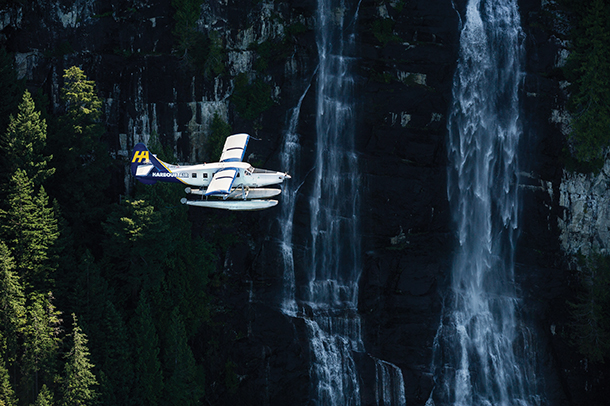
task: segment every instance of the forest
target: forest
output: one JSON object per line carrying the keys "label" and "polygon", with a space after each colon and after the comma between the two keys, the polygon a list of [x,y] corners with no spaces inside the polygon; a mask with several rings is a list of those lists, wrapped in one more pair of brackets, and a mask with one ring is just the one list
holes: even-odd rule
{"label": "forest", "polygon": [[176,189],[164,184],[153,188],[138,188],[133,196],[122,198],[120,203],[108,193],[109,178],[106,174],[121,163],[111,159],[103,139],[104,128],[100,122],[101,102],[94,84],[78,66],[65,70],[62,95],[65,111],[59,116],[47,116],[44,96],[30,93],[16,76],[10,55],[1,50],[4,131],[1,140],[2,166],[0,224],[0,338],[0,403],[4,405],[167,404],[197,404],[204,394],[203,362],[194,358],[189,341],[209,320],[210,307],[206,287],[217,258],[213,244],[200,238],[193,238],[185,206],[177,205]]}
{"label": "forest", "polygon": [[[103,121],[103,103],[94,83],[78,65],[64,70],[59,113],[50,114],[48,96],[18,78],[12,54],[0,48],[0,405],[200,405],[211,387],[211,369],[223,377],[214,376],[228,392],[235,391],[239,382],[233,361],[218,356],[216,330],[222,328],[213,317],[223,310],[215,305],[214,287],[224,282],[218,271],[223,253],[234,237],[221,227],[230,217],[219,220],[219,228],[194,232],[186,207],[178,204],[182,191],[170,184],[137,185],[130,196],[117,196],[114,174],[123,172],[124,161],[110,154]],[[585,171],[599,170],[609,141],[610,106],[610,7],[602,0],[586,2],[563,0],[573,18],[571,57],[560,75],[572,83],[569,107],[574,119],[571,143],[564,156],[566,166]],[[593,361],[602,361],[610,355],[610,260],[603,256],[585,259],[576,300],[571,304],[573,344]],[[225,63],[218,39],[205,37],[193,28],[202,1],[175,1],[177,50],[201,77],[225,74]],[[239,75],[232,102],[245,119],[253,120],[270,106],[270,92],[261,81],[248,88]],[[208,148],[215,151],[232,129],[230,125],[215,117]],[[166,161],[174,161],[173,148],[165,149],[155,133],[148,147]]]}

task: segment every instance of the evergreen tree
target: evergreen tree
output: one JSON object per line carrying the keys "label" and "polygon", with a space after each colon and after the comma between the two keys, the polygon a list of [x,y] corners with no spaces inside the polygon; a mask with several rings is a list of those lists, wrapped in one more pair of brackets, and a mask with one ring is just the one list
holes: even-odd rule
{"label": "evergreen tree", "polygon": [[90,354],[87,345],[87,338],[78,325],[77,317],[72,313],[73,321],[73,345],[66,357],[65,372],[62,388],[62,406],[86,406],[95,404],[98,394],[94,388],[98,383],[96,378],[92,371],[94,366],[90,361]]}
{"label": "evergreen tree", "polygon": [[36,401],[33,406],[53,406],[54,403],[53,398],[53,394],[46,385],[43,385],[39,393],[38,394]]}
{"label": "evergreen tree", "polygon": [[576,159],[581,162],[601,166],[604,151],[610,144],[610,6],[603,0],[590,0],[586,6],[581,9],[582,15],[574,35],[574,48],[567,65],[566,71],[568,79],[573,82],[573,87],[569,105],[570,110],[574,118],[572,123],[573,131],[570,137],[574,147],[574,154]]}
{"label": "evergreen tree", "polygon": [[17,400],[13,389],[10,380],[9,374],[7,369],[5,366],[4,358],[0,357],[0,405],[5,406],[17,406]]}
{"label": "evergreen tree", "polygon": [[160,290],[164,277],[162,268],[164,260],[174,243],[165,233],[168,229],[167,221],[154,207],[143,200],[127,200],[114,210],[103,225],[107,237],[103,243],[104,251],[104,260],[108,263],[105,267],[108,271],[108,280],[116,290],[119,301],[133,298],[142,289],[156,291]]}
{"label": "evergreen tree", "polygon": [[106,377],[107,383],[103,385],[101,395],[105,404],[120,405],[128,405],[134,375],[133,372],[131,353],[129,346],[127,330],[122,318],[112,303],[108,300],[105,305],[105,313],[101,325],[104,335],[104,339],[96,345],[100,348],[100,367]]}
{"label": "evergreen tree", "polygon": [[49,134],[48,147],[53,156],[53,165],[56,169],[56,173],[49,184],[50,193],[59,201],[63,212],[74,234],[74,242],[79,246],[85,246],[91,249],[97,247],[101,232],[100,225],[104,219],[109,205],[105,192],[109,184],[110,158],[106,146],[101,139],[105,129],[100,121],[102,101],[97,95],[94,81],[89,80],[79,67],[71,67],[64,72],[64,85],[61,90],[61,97],[67,111]]}
{"label": "evergreen tree", "polygon": [[3,173],[9,176],[19,168],[25,171],[27,175],[33,182],[35,186],[41,185],[44,180],[54,173],[54,168],[49,168],[50,156],[43,156],[43,151],[46,146],[47,126],[45,121],[36,109],[34,102],[30,93],[26,90],[23,95],[22,101],[18,107],[18,112],[16,116],[11,115],[6,133],[2,134],[0,141],[3,157]]}
{"label": "evergreen tree", "polygon": [[18,276],[14,271],[15,265],[7,247],[4,242],[0,241],[0,331],[5,341],[4,358],[9,365],[16,361],[19,348],[19,339],[23,331],[26,321],[25,298],[22,285]]}
{"label": "evergreen tree", "polygon": [[21,368],[24,374],[25,396],[34,401],[38,395],[42,383],[52,383],[55,375],[55,362],[60,341],[59,336],[60,314],[52,304],[52,298],[50,294],[35,293],[30,294],[29,301],[27,323],[24,329],[24,353]]}
{"label": "evergreen tree", "polygon": [[[147,272],[155,282],[162,282],[162,284],[150,285],[149,298],[156,301],[161,310],[159,328],[164,330],[170,325],[167,321],[174,307],[178,306],[187,330],[187,337],[192,337],[207,317],[209,309],[206,289],[209,273],[212,272],[217,261],[212,245],[201,239],[194,239],[192,235],[191,224],[188,218],[188,212],[184,205],[176,205],[175,202],[179,200],[183,191],[168,183],[159,183],[152,187],[142,187],[136,191],[136,197],[143,200],[146,206],[153,206],[154,217],[149,220],[144,217],[145,223],[153,226],[146,231],[147,237],[141,241],[148,250],[153,249],[147,258],[148,265]],[[155,150],[165,154],[163,159],[172,159],[159,145]],[[161,223],[153,224],[153,218],[158,218]]]}
{"label": "evergreen tree", "polygon": [[49,283],[54,267],[51,251],[54,243],[58,236],[58,227],[53,208],[49,204],[48,196],[42,187],[35,194],[33,182],[22,169],[17,169],[11,180],[7,202],[7,210],[0,210],[0,233],[11,249],[16,264],[16,268],[25,280],[26,286],[35,286],[42,288]]}
{"label": "evergreen tree", "polygon": [[70,290],[65,293],[70,297],[69,307],[77,311],[78,309],[81,314],[81,318],[87,325],[87,331],[90,336],[93,332],[97,333],[100,329],[99,322],[104,316],[106,300],[110,300],[112,293],[106,281],[102,276],[100,266],[88,249],[81,255],[77,255],[77,262],[73,279],[70,282]]}
{"label": "evergreen tree", "polygon": [[180,406],[197,404],[203,395],[202,383],[197,380],[198,376],[194,358],[191,350],[187,342],[186,332],[182,318],[177,307],[172,312],[169,330],[167,334],[167,341],[165,347],[165,355],[164,365],[167,371],[166,394],[165,398],[170,405]]}
{"label": "evergreen tree", "polygon": [[0,48],[0,134],[4,133],[8,125],[10,115],[15,114],[21,98],[25,89],[24,80],[17,80],[17,74],[14,68],[14,59],[12,55],[7,52],[5,48]]}
{"label": "evergreen tree", "polygon": [[583,257],[580,262],[581,270],[577,273],[580,284],[577,288],[576,300],[568,302],[572,319],[571,328],[571,337],[579,352],[593,362],[602,362],[610,356],[610,256],[593,253],[588,257]]}
{"label": "evergreen tree", "polygon": [[141,403],[152,406],[164,403],[161,398],[164,385],[159,356],[159,341],[156,329],[153,320],[153,315],[144,292],[141,292],[133,323],[133,338],[135,346],[135,398],[141,399]]}

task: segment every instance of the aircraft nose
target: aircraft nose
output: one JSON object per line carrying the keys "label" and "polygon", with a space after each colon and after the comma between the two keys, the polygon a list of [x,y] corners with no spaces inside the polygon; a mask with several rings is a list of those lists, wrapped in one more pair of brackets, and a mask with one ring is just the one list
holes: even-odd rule
{"label": "aircraft nose", "polygon": [[289,174],[285,173],[284,174],[284,179],[291,179],[291,176]]}

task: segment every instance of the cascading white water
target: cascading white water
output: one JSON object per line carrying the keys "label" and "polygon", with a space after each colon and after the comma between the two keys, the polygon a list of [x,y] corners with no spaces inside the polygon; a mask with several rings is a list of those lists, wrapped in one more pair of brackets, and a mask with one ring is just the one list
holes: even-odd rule
{"label": "cascading white water", "polygon": [[531,362],[533,355],[527,345],[529,333],[517,317],[518,300],[514,280],[514,256],[519,212],[517,149],[522,131],[519,116],[519,90],[522,80],[523,37],[516,0],[469,0],[460,38],[460,54],[453,84],[453,103],[448,121],[449,153],[448,195],[457,227],[458,246],[454,258],[450,296],[446,300],[443,318],[435,342],[434,372],[437,385],[428,404],[481,405],[538,405],[535,372]]}
{"label": "cascading white water", "polygon": [[376,386],[375,390],[376,396],[376,406],[406,405],[406,401],[402,371],[396,366],[383,360],[375,359],[376,373]]}
{"label": "cascading white water", "polygon": [[292,109],[288,122],[288,128],[285,135],[284,142],[281,153],[281,158],[282,168],[289,173],[293,174],[294,181],[286,183],[283,187],[282,207],[280,219],[281,232],[280,241],[280,250],[282,255],[284,268],[284,296],[281,306],[284,313],[292,317],[296,317],[298,310],[295,294],[295,269],[293,247],[293,224],[296,200],[296,194],[303,183],[296,175],[299,171],[299,160],[300,150],[299,135],[297,131],[297,126],[301,108],[302,102],[311,87],[309,84],[300,98],[296,107]]}
{"label": "cascading white water", "polygon": [[[351,73],[355,43],[355,26],[359,5],[347,4],[340,0],[319,0],[316,18],[316,41],[318,48],[319,64],[315,71],[316,113],[316,126],[315,163],[307,176],[313,181],[307,203],[310,215],[309,236],[301,237],[304,246],[303,263],[297,268],[305,274],[296,276],[293,240],[295,207],[299,190],[306,180],[299,177],[301,147],[297,127],[302,101],[310,89],[308,85],[290,116],[281,155],[283,168],[294,174],[292,182],[285,186],[280,219],[281,237],[280,246],[284,267],[284,295],[281,308],[287,316],[304,318],[310,343],[311,357],[312,402],[318,406],[361,405],[360,380],[353,354],[365,352],[362,339],[361,320],[357,312],[358,284],[361,271],[361,256],[358,212],[359,202],[359,183],[358,162],[354,144],[355,124],[353,101],[354,80]],[[404,384],[400,368],[375,358],[378,373],[375,391],[379,406],[405,405]]]}
{"label": "cascading white water", "polygon": [[[353,32],[357,12],[339,0],[319,0],[316,17],[316,40],[318,48],[319,64],[315,72],[316,112],[316,146],[314,166],[310,173],[311,191],[309,195],[310,231],[305,243],[304,263],[298,267],[306,274],[296,279],[293,246],[293,220],[297,193],[304,181],[298,175],[293,177],[294,185],[287,185],[284,191],[282,214],[280,218],[281,234],[280,248],[284,261],[284,294],[282,309],[286,315],[304,318],[309,338],[312,358],[310,372],[312,383],[312,401],[318,405],[361,405],[360,384],[352,352],[364,352],[360,319],[357,313],[358,282],[360,274],[360,237],[358,227],[359,180],[357,157],[354,150],[353,85],[350,69],[355,36]],[[291,115],[282,152],[282,163],[288,171],[299,172],[299,157],[300,149],[297,125],[301,103],[309,86]]]}
{"label": "cascading white water", "polygon": [[318,48],[319,63],[316,79],[316,99],[317,103],[316,122],[316,149],[313,190],[309,198],[310,224],[310,246],[308,251],[307,282],[303,290],[301,299],[308,317],[306,321],[313,355],[311,371],[314,401],[319,405],[360,405],[360,384],[352,353],[365,351],[361,336],[361,325],[357,310],[358,282],[361,270],[360,259],[360,238],[358,226],[359,181],[358,164],[354,146],[355,124],[353,113],[353,79],[350,68],[354,44],[355,11],[341,1],[331,0],[319,0],[316,18],[316,41]]}

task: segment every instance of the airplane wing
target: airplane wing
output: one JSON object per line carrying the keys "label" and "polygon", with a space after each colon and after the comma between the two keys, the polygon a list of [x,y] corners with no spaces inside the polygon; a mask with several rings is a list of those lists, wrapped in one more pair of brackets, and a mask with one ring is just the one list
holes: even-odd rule
{"label": "airplane wing", "polygon": [[230,193],[232,185],[236,176],[237,172],[237,168],[228,168],[219,171],[214,174],[205,194],[205,195],[222,194],[226,194]]}
{"label": "airplane wing", "polygon": [[250,136],[247,134],[238,134],[227,137],[225,142],[221,156],[219,162],[238,162],[242,161],[248,141]]}

